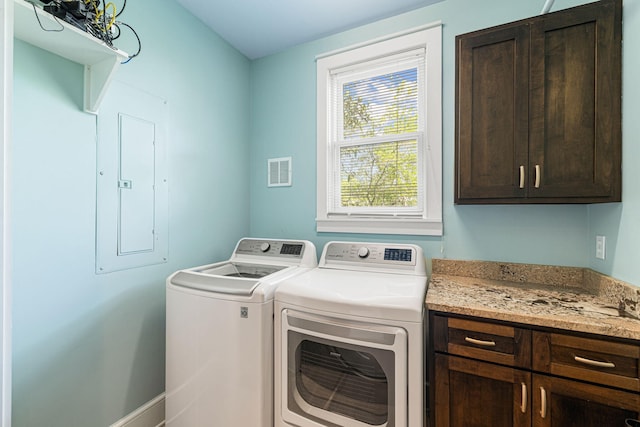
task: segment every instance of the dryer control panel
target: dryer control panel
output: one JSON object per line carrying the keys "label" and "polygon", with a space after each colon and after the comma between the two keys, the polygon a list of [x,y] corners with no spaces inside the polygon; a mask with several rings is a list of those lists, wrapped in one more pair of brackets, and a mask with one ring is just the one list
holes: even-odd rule
{"label": "dryer control panel", "polygon": [[415,274],[425,274],[425,261],[422,249],[418,246],[409,244],[394,244],[359,242],[331,242],[326,244],[320,262],[320,266],[330,268],[343,268],[368,270],[403,271]]}

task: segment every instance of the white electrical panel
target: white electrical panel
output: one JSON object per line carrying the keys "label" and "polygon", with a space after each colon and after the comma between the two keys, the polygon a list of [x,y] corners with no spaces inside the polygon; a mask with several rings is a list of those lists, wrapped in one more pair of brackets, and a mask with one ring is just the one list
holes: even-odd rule
{"label": "white electrical panel", "polygon": [[166,262],[168,255],[168,187],[166,158],[168,107],[166,101],[135,88],[114,81],[104,100],[98,115],[96,233],[96,274],[104,273]]}

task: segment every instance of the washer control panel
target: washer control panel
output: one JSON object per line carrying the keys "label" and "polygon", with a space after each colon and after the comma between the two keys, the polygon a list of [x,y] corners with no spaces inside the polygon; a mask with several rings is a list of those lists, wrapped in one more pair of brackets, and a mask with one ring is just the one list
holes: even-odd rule
{"label": "washer control panel", "polygon": [[365,269],[377,268],[390,269],[399,269],[422,270],[422,264],[425,263],[422,249],[416,245],[406,244],[385,244],[360,242],[331,242],[325,245],[320,264],[325,267],[348,266]]}
{"label": "washer control panel", "polygon": [[238,242],[235,252],[237,254],[247,255],[266,256],[294,258],[302,258],[305,247],[305,242],[290,241],[251,239],[243,239]]}

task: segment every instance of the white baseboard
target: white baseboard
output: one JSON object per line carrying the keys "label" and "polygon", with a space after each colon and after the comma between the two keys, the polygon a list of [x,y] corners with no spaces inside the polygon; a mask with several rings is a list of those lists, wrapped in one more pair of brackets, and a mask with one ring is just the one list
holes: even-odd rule
{"label": "white baseboard", "polygon": [[162,394],[153,399],[118,421],[111,425],[110,427],[163,427],[165,424],[165,395],[163,392]]}

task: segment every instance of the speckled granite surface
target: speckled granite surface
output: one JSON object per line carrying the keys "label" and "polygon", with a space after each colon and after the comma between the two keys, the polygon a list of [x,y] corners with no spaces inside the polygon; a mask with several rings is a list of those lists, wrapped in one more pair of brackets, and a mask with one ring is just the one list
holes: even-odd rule
{"label": "speckled granite surface", "polygon": [[427,309],[435,311],[440,311],[506,321],[640,340],[640,317],[639,308],[640,288],[605,276],[588,269],[579,268],[477,261],[459,261],[433,259],[432,264],[432,273],[426,299]]}

